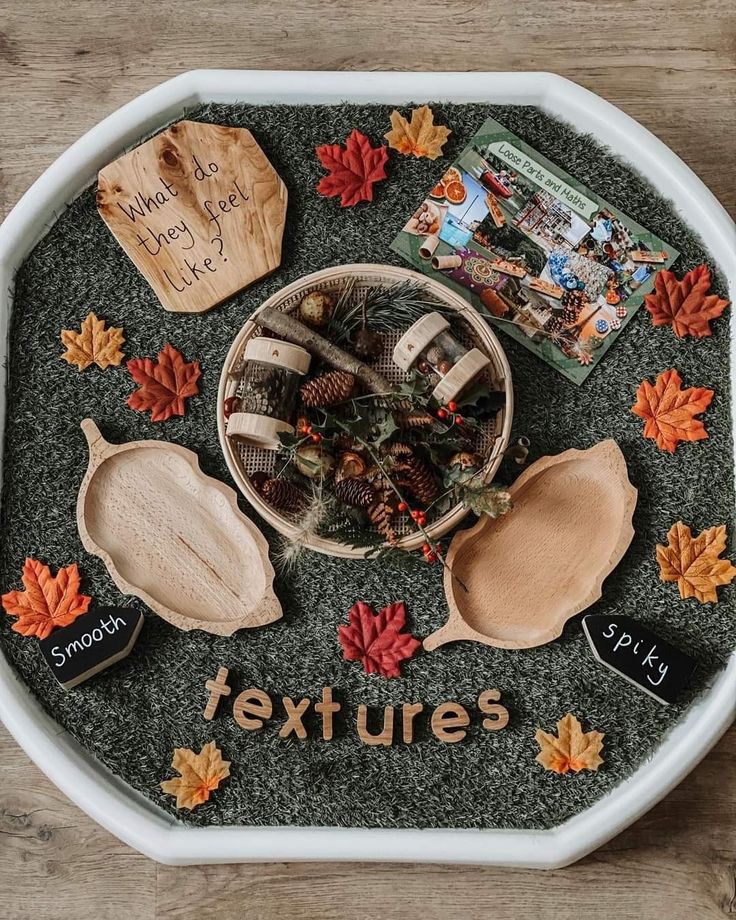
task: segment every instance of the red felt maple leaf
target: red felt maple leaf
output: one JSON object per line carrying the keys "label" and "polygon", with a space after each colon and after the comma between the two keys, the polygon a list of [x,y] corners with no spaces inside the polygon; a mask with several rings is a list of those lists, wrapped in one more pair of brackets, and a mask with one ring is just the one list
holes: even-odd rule
{"label": "red felt maple leaf", "polygon": [[346,140],[344,149],[339,145],[323,145],[315,148],[317,157],[330,174],[322,179],[317,186],[318,193],[327,197],[341,196],[341,207],[355,206],[359,201],[373,201],[373,184],[377,181],[387,178],[385,167],[388,157],[386,146],[372,147],[369,139],[355,128]]}
{"label": "red felt maple leaf", "polygon": [[140,386],[127,400],[128,406],[137,411],[151,411],[151,418],[154,422],[167,420],[174,415],[184,416],[185,410],[185,399],[199,393],[198,380],[201,375],[201,369],[198,361],[187,363],[180,352],[171,345],[167,343],[159,353],[156,362],[147,358],[129,360],[126,365],[133,378]]}
{"label": "red felt maple leaf", "polygon": [[25,591],[14,590],[2,595],[2,605],[8,614],[19,618],[12,626],[13,630],[27,636],[35,635],[40,639],[46,638],[55,628],[69,625],[79,616],[87,612],[92,597],[79,594],[81,579],[76,563],[60,569],[55,577],[51,575],[49,567],[32,558],[26,558],[22,578]]}
{"label": "red felt maple leaf", "polygon": [[712,335],[709,321],[720,316],[730,302],[710,293],[711,277],[709,267],[705,264],[701,264],[686,274],[682,279],[678,280],[673,272],[666,270],[660,270],[655,277],[655,290],[645,296],[645,305],[652,318],[653,326],[670,325],[677,336],[705,337]]}
{"label": "red felt maple leaf", "polygon": [[343,650],[345,660],[361,660],[367,674],[378,673],[385,677],[400,677],[400,661],[411,658],[422,643],[409,633],[400,632],[406,624],[406,614],[404,602],[393,603],[385,607],[376,616],[370,606],[363,602],[358,602],[349,611],[350,625],[338,627],[338,637]]}

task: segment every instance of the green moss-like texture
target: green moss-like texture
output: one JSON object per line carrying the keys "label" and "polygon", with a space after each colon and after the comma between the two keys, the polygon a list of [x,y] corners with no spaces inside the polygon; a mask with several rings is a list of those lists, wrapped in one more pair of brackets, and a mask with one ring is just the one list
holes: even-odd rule
{"label": "green moss-like texture", "polygon": [[[424,637],[446,620],[446,607],[439,570],[421,567],[414,575],[394,574],[372,563],[348,562],[308,553],[308,564],[276,583],[286,616],[274,625],[226,638],[178,631],[149,612],[137,646],[128,660],[69,693],[59,688],[45,666],[36,642],[10,631],[11,619],[0,616],[3,651],[48,712],[106,766],[169,812],[175,808],[157,785],[170,774],[172,749],[215,739],[232,763],[232,776],[206,805],[183,818],[197,824],[300,824],[399,827],[549,827],[588,807],[641,764],[725,660],[736,642],[733,587],[722,589],[717,607],[681,601],[675,586],[659,582],[654,548],[678,518],[698,529],[723,521],[733,531],[733,469],[728,368],[728,321],[717,320],[712,339],[678,341],[669,328],[655,329],[643,309],[589,380],[578,388],[503,335],[516,388],[515,434],[531,438],[532,458],[613,437],[620,443],[639,494],[635,541],[592,611],[631,614],[698,657],[701,665],[690,692],[676,707],[663,707],[593,661],[577,617],[558,642],[520,653],[462,643],[418,656],[403,667],[404,678],[387,682],[342,659],[335,632],[355,600],[364,599],[376,607],[403,598],[414,634]],[[207,473],[231,482],[217,440],[215,402],[219,375],[229,344],[246,318],[265,297],[305,273],[345,261],[399,262],[388,244],[439,173],[489,114],[680,250],[679,272],[709,258],[697,238],[634,169],[534,108],[436,104],[436,120],[453,128],[444,159],[435,163],[394,155],[373,204],[346,209],[314,192],[322,172],[313,150],[317,144],[342,141],[356,125],[377,142],[388,128],[390,106],[341,107],[209,106],[189,117],[250,128],[289,188],[290,203],[280,271],[201,317],[166,313],[96,214],[93,188],[74,201],[29,256],[18,275],[12,329],[0,568],[2,590],[17,587],[26,554],[56,565],[80,562],[86,590],[101,604],[141,603],[119,595],[100,559],[84,554],[75,525],[75,501],[88,457],[79,421],[91,415],[111,441],[162,437],[196,450]],[[126,330],[126,356],[154,356],[167,340],[203,366],[201,395],[189,401],[186,417],[157,425],[125,406],[134,385],[125,368],[79,372],[60,360],[60,329],[77,327],[89,309]],[[328,683],[345,705],[346,722],[331,743],[324,743],[315,727],[308,741],[280,740],[274,723],[253,735],[238,728],[224,700],[214,723],[203,721],[204,683],[222,664],[230,668],[233,693],[254,685],[273,693],[281,713],[280,695],[317,697]],[[665,455],[641,435],[642,422],[629,412],[638,382],[674,365],[686,384],[713,387],[717,394],[705,417],[710,438]],[[422,701],[428,708],[448,698],[467,704],[475,716],[468,738],[461,744],[443,745],[432,736],[424,716],[412,746],[362,747],[354,732],[356,706]],[[550,729],[568,709],[606,734],[605,765],[599,772],[559,777],[536,765],[535,726]],[[480,689],[499,687],[512,716],[508,729],[484,732],[474,706]],[[561,568],[586,564],[584,559],[559,558]]]}

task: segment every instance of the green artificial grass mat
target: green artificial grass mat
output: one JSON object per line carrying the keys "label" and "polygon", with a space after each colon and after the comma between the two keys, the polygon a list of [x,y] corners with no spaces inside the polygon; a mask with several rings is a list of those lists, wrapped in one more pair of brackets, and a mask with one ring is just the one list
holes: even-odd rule
{"label": "green artificial grass mat", "polygon": [[[190,118],[250,128],[288,187],[290,203],[280,270],[203,316],[166,313],[96,213],[93,186],[71,203],[25,261],[17,276],[11,330],[0,566],[1,590],[19,587],[23,560],[30,555],[56,566],[80,562],[84,589],[99,604],[131,604],[145,611],[146,623],[130,658],[68,693],[58,686],[43,661],[37,641],[11,632],[11,618],[0,615],[0,636],[5,655],[49,714],[103,764],[166,811],[196,825],[320,825],[400,827],[539,828],[552,826],[592,805],[644,762],[727,658],[736,643],[733,587],[719,589],[720,603],[706,606],[680,599],[675,585],[660,583],[654,548],[680,518],[697,530],[724,522],[733,533],[734,496],[727,317],[714,321],[712,338],[678,340],[669,328],[655,329],[643,308],[584,386],[575,386],[501,333],[515,387],[514,435],[531,438],[531,460],[614,437],[624,452],[632,482],[639,489],[634,542],[590,612],[630,614],[699,659],[699,670],[680,703],[666,708],[600,665],[591,656],[578,616],[567,624],[562,638],[538,649],[511,651],[464,642],[415,656],[394,681],[366,675],[359,663],[343,661],[336,631],[359,598],[375,606],[404,599],[412,632],[423,638],[446,621],[447,610],[439,567],[398,574],[372,562],[348,561],[310,553],[295,574],[276,579],[285,618],[274,624],[228,638],[177,630],[115,588],[101,560],[84,553],[77,532],[74,507],[88,458],[79,420],[91,415],[110,441],[162,438],[196,450],[205,472],[232,484],[218,443],[215,392],[229,344],[253,309],[287,282],[326,266],[351,262],[402,263],[388,245],[423,196],[488,114],[681,251],[678,274],[709,258],[700,240],[634,168],[541,111],[526,107],[436,104],[436,122],[453,128],[443,159],[435,162],[392,155],[388,181],[377,185],[375,202],[347,210],[314,191],[323,172],[314,153],[315,145],[343,141],[354,126],[378,142],[389,127],[390,106],[346,105],[309,107],[212,105],[187,113]],[[61,361],[60,329],[77,327],[90,309],[126,331],[126,357],[155,356],[166,341],[202,364],[201,394],[188,401],[186,417],[159,424],[125,406],[134,383],[124,367],[81,372]],[[717,393],[704,418],[710,438],[667,455],[642,436],[643,422],[629,413],[639,381],[670,367],[678,368],[685,384],[712,387]],[[319,698],[324,685],[332,685],[347,717],[332,742],[324,742],[314,720],[308,741],[281,740],[274,722],[256,734],[241,730],[232,719],[232,698],[252,685],[272,693],[281,716],[280,696]],[[427,708],[446,700],[460,701],[474,714],[468,737],[461,744],[441,744],[430,731],[425,709],[412,745],[363,747],[353,729],[357,706],[422,701]],[[158,783],[169,776],[174,747],[198,748],[213,737],[231,763],[231,777],[196,812],[179,814]],[[545,772],[536,762],[535,727],[551,730],[568,710],[605,734],[605,765],[597,772],[562,776]],[[512,718],[504,731],[484,732],[475,705],[478,692],[498,687]],[[234,696],[222,701],[214,722],[204,721],[205,681],[227,665]],[[559,566],[574,568],[586,560],[560,557]],[[264,526],[242,498],[244,512]]]}

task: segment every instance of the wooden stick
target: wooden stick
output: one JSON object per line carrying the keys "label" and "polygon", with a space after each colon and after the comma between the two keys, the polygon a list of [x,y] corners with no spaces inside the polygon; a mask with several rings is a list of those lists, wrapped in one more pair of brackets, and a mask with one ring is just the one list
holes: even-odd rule
{"label": "wooden stick", "polygon": [[347,353],[312,329],[290,315],[272,307],[266,307],[253,317],[253,321],[293,343],[300,345],[334,367],[352,374],[358,379],[371,391],[378,394],[390,394],[394,389],[385,377],[355,357]]}

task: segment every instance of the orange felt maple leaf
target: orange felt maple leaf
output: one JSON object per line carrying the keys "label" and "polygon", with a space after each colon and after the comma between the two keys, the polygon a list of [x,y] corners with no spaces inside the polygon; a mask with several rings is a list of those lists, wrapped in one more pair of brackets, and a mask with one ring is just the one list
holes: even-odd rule
{"label": "orange felt maple leaf", "polygon": [[376,615],[368,604],[358,602],[349,611],[350,625],[338,627],[338,636],[345,660],[361,660],[367,674],[377,673],[388,678],[401,676],[400,664],[402,660],[411,658],[422,643],[410,634],[401,632],[406,624],[406,610],[403,602],[394,603],[385,607]]}
{"label": "orange felt maple leaf", "polygon": [[201,375],[201,369],[198,361],[187,363],[180,352],[171,345],[167,343],[158,355],[157,362],[147,358],[129,360],[126,365],[133,378],[141,386],[127,399],[127,404],[136,411],[151,411],[151,420],[155,422],[167,420],[174,415],[184,416],[185,410],[185,399],[199,393],[198,380]]}
{"label": "orange felt maple leaf", "polygon": [[545,732],[541,729],[536,729],[535,738],[541,749],[536,759],[545,769],[560,774],[564,774],[570,771],[577,772],[584,770],[596,771],[603,762],[600,753],[603,747],[604,734],[597,731],[583,732],[580,722],[569,712],[557,724],[558,736]]}
{"label": "orange felt maple leaf", "polygon": [[680,595],[683,599],[694,597],[701,603],[714,603],[718,601],[716,586],[729,585],[736,576],[736,569],[729,560],[718,558],[726,548],[726,525],[715,526],[701,532],[697,537],[693,537],[690,528],[681,521],[673,525],[668,534],[668,546],[657,545],[656,550],[660,571],[660,579],[665,582],[677,582]]}
{"label": "orange felt maple leaf", "polygon": [[70,364],[76,364],[81,372],[94,363],[102,369],[120,364],[124,356],[120,347],[125,341],[122,327],[106,327],[105,321],[98,319],[94,312],[89,312],[79,330],[61,330],[60,338],[67,350],[60,356]]}
{"label": "orange felt maple leaf", "polygon": [[390,117],[392,128],[388,133],[384,135],[390,147],[405,155],[413,155],[417,157],[425,157],[431,160],[435,160],[442,155],[442,149],[451,131],[447,127],[434,125],[434,115],[431,108],[425,105],[412,110],[411,123],[397,111],[393,110]]}
{"label": "orange felt maple leaf", "polygon": [[210,795],[230,773],[230,762],[224,761],[221,752],[216,746],[214,741],[210,741],[202,747],[199,754],[195,754],[192,750],[184,748],[175,749],[171,767],[179,773],[179,777],[161,782],[160,786],[166,794],[176,795],[176,808],[191,810],[209,799]]}
{"label": "orange felt maple leaf", "polygon": [[36,635],[40,640],[48,637],[54,628],[70,625],[75,619],[87,612],[92,597],[79,594],[81,579],[76,563],[60,569],[55,577],[51,575],[49,567],[32,558],[25,558],[22,579],[25,591],[13,590],[1,596],[2,604],[7,614],[19,618],[12,626],[13,630],[27,636]]}
{"label": "orange felt maple leaf", "polygon": [[673,453],[679,441],[695,441],[708,438],[708,434],[702,422],[694,417],[708,409],[715,391],[702,387],[693,387],[681,389],[682,381],[676,369],[670,369],[659,374],[653,386],[647,379],[638,386],[636,402],[630,411],[645,420],[644,437],[654,439],[661,450]]}
{"label": "orange felt maple leaf", "polygon": [[664,269],[659,271],[655,278],[655,290],[645,296],[645,305],[652,318],[653,326],[671,325],[676,336],[706,337],[712,334],[709,321],[720,316],[730,302],[710,293],[711,277],[709,267],[705,264],[701,264],[689,272],[679,281],[672,271]]}
{"label": "orange felt maple leaf", "polygon": [[355,128],[346,140],[344,149],[339,145],[321,145],[314,150],[322,165],[329,171],[329,175],[321,179],[317,187],[317,193],[327,197],[341,196],[341,207],[352,207],[361,201],[373,201],[373,183],[387,178],[385,167],[389,155],[385,146],[372,147],[369,139]]}

